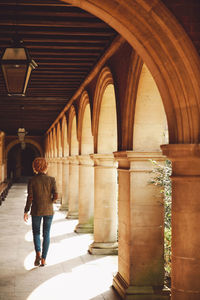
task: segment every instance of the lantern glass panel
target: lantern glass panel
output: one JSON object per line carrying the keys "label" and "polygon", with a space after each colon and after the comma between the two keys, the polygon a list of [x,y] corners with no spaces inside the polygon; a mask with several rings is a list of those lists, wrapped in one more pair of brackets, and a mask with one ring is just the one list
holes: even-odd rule
{"label": "lantern glass panel", "polygon": [[2,58],[2,60],[27,60],[27,57],[26,52],[24,48],[6,48],[6,49]]}
{"label": "lantern glass panel", "polygon": [[6,65],[2,65],[2,68],[4,75],[8,92],[8,93],[13,94],[19,94],[24,92],[24,85],[26,77],[27,69],[27,64],[19,64],[21,65],[15,64],[4,64]]}

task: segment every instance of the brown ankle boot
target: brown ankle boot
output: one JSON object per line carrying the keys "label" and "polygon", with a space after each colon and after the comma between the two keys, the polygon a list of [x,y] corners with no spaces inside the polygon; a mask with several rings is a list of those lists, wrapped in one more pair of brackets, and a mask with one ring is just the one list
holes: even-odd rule
{"label": "brown ankle boot", "polygon": [[45,260],[44,258],[41,258],[41,262],[40,267],[44,267],[46,265]]}
{"label": "brown ankle boot", "polygon": [[36,252],[36,256],[34,264],[35,266],[39,266],[40,264],[41,256],[40,252]]}

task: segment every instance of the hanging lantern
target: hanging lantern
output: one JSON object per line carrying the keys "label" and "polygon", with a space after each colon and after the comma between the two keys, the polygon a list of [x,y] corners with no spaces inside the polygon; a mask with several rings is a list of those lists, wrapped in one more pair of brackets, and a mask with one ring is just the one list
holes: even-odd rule
{"label": "hanging lantern", "polygon": [[18,42],[18,45],[15,44],[13,47],[9,47],[5,49],[1,58],[1,66],[7,90],[9,96],[25,96],[26,91],[29,80],[31,73],[31,71],[37,67],[37,65],[34,60],[30,59],[29,53],[25,47],[22,47]]}
{"label": "hanging lantern", "polygon": [[18,128],[18,133],[17,131],[18,137],[20,142],[23,142],[27,133],[25,129],[26,128]]}

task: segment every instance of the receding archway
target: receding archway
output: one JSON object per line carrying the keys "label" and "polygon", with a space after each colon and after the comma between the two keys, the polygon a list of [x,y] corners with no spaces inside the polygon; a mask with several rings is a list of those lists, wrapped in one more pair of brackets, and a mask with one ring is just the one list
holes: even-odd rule
{"label": "receding archway", "polygon": [[26,144],[26,148],[22,150],[20,143],[19,143],[15,145],[9,150],[9,151],[7,155],[7,176],[9,179],[13,179],[14,181],[19,180],[20,180],[27,177],[33,176],[32,163],[35,157],[41,156],[39,151],[34,145],[27,143]]}

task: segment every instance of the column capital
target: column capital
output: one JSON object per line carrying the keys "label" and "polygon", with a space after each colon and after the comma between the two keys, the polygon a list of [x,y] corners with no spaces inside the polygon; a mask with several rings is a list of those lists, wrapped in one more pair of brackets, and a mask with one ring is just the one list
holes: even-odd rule
{"label": "column capital", "polygon": [[71,164],[77,164],[75,165],[79,164],[78,155],[73,155],[75,156],[70,156],[68,157],[70,165]]}
{"label": "column capital", "polygon": [[52,163],[56,163],[57,162],[56,158],[50,158],[50,162]]}
{"label": "column capital", "polygon": [[134,162],[148,162],[151,160],[161,161],[165,161],[166,160],[166,156],[163,155],[161,151],[155,152],[145,152],[127,151],[121,151],[117,152],[114,152],[114,156],[117,161],[118,161],[119,165],[119,169],[131,169]]}
{"label": "column capital", "polygon": [[161,147],[163,154],[167,156],[169,159],[174,160],[180,159],[181,160],[186,159],[184,158],[191,159],[200,159],[200,144],[168,144],[164,145],[161,145]]}
{"label": "column capital", "polygon": [[172,162],[173,177],[174,176],[199,176],[200,174],[200,144],[169,144],[167,145],[161,145],[161,147],[163,154],[167,156]]}
{"label": "column capital", "polygon": [[94,162],[90,155],[79,155],[78,157],[79,163],[80,165],[84,165],[93,166],[94,164]]}
{"label": "column capital", "polygon": [[91,158],[94,162],[94,166],[98,166],[111,167],[117,167],[117,160],[116,162],[115,158],[113,154],[91,154],[90,156]]}
{"label": "column capital", "polygon": [[69,157],[62,157],[62,163],[65,164],[69,164]]}
{"label": "column capital", "polygon": [[56,162],[62,164],[62,157],[58,157],[56,160]]}

